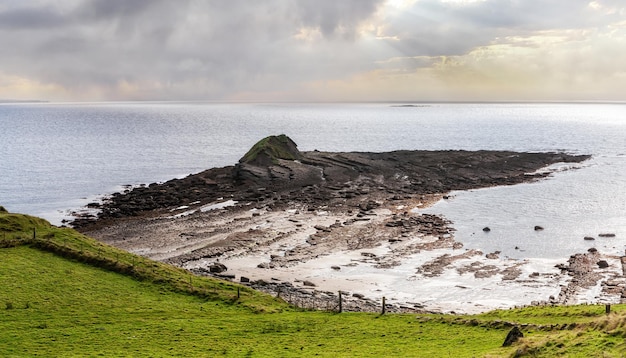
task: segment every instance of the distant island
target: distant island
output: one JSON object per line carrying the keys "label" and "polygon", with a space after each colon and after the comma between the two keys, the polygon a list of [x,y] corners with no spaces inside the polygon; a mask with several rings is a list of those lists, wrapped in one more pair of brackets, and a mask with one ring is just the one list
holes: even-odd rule
{"label": "distant island", "polygon": [[398,105],[391,105],[391,107],[404,107],[408,108],[415,107],[431,107],[431,105],[423,104],[400,104]]}

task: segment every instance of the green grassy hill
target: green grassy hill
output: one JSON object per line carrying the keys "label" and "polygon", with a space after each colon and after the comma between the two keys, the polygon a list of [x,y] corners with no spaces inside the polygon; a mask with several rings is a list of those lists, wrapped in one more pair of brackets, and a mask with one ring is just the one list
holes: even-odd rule
{"label": "green grassy hill", "polygon": [[[280,300],[231,283],[191,275],[186,271],[139,257],[99,243],[70,229],[53,227],[44,220],[24,215],[0,212],[0,355],[4,357],[54,356],[153,357],[211,357],[215,356],[258,357],[319,356],[338,357],[476,357],[539,356],[620,357],[626,354],[625,334],[626,307],[614,305],[612,315],[604,315],[604,306],[542,307],[492,312],[476,316],[340,313],[302,311],[289,306]],[[520,324],[525,337],[510,347],[500,347],[512,324]]]}

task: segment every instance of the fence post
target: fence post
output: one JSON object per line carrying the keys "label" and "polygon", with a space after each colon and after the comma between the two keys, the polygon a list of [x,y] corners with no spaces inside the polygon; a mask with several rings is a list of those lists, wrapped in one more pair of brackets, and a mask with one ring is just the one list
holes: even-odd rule
{"label": "fence post", "polygon": [[338,293],[339,305],[339,313],[342,313],[342,293],[341,289]]}
{"label": "fence post", "polygon": [[33,239],[36,239],[36,228],[33,228]]}
{"label": "fence post", "polygon": [[386,312],[386,299],[383,295],[382,300],[382,313],[380,314],[384,315]]}
{"label": "fence post", "polygon": [[237,287],[237,299],[241,298],[240,297],[240,287]]}
{"label": "fence post", "polygon": [[607,315],[610,314],[611,310],[611,306],[610,304],[606,304],[605,307],[605,312]]}

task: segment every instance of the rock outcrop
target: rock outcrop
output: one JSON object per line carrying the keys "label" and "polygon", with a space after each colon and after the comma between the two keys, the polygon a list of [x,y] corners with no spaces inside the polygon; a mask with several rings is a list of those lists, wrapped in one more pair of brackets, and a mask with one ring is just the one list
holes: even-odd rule
{"label": "rock outcrop", "polygon": [[211,169],[180,179],[174,179],[161,184],[156,183],[127,190],[123,193],[116,193],[104,200],[97,218],[84,217],[76,220],[71,224],[77,228],[89,226],[104,220],[143,215],[156,210],[167,210],[182,206],[197,206],[227,197],[237,202],[292,200],[323,205],[335,200],[347,200],[360,201],[373,193],[399,198],[409,195],[444,193],[453,190],[465,190],[500,185],[510,185],[533,180],[550,175],[536,170],[557,162],[581,162],[590,156],[559,153],[527,153],[504,151],[396,151],[384,153],[356,152],[300,152],[294,142],[285,135],[266,137],[256,144],[233,166]]}

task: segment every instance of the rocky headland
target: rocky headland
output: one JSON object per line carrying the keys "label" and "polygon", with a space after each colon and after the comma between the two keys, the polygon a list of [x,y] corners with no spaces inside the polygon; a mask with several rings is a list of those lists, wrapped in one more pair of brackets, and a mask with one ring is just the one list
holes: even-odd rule
{"label": "rocky headland", "polygon": [[211,169],[179,179],[136,187],[106,198],[102,204],[94,203],[89,205],[100,210],[97,217],[86,215],[78,218],[71,223],[73,227],[89,230],[121,218],[144,217],[160,213],[180,206],[197,207],[226,198],[241,203],[250,202],[271,207],[287,203],[294,200],[312,207],[341,205],[357,209],[374,199],[383,198],[396,201],[401,199],[418,198],[422,195],[444,194],[453,190],[464,190],[501,185],[511,185],[534,180],[547,176],[550,172],[536,172],[542,168],[557,162],[582,162],[590,156],[559,153],[525,153],[502,151],[398,151],[383,153],[358,152],[336,153],[315,151],[302,153],[288,136],[281,135],[267,137],[260,141],[233,166]]}
{"label": "rocky headland", "polygon": [[[549,262],[544,273],[522,261],[499,258],[497,253],[484,253],[455,241],[453,228],[444,218],[420,213],[418,209],[447,198],[449,191],[515,184],[541,179],[551,173],[539,170],[553,163],[585,161],[589,156],[560,153],[528,153],[503,151],[395,151],[386,153],[299,151],[295,143],[285,135],[265,137],[246,153],[236,165],[211,169],[179,179],[132,188],[90,205],[100,210],[97,216],[84,215],[71,224],[92,237],[127,250],[183,267],[195,272],[233,280],[276,294],[292,302],[324,308],[334,302],[339,291],[344,292],[345,309],[374,310],[380,297],[387,296],[390,310],[474,311],[489,306],[490,301],[499,300],[504,306],[532,301],[571,302],[578,288],[568,286],[575,272],[591,271],[585,278],[587,286],[607,276],[590,269],[556,267]],[[449,305],[438,295],[394,295],[394,288],[415,285],[436,291],[445,290],[465,296],[478,279],[482,290],[496,290],[510,284],[530,292],[524,300],[510,300],[495,292],[482,292],[483,296],[459,305]],[[593,259],[572,262],[610,260],[595,253]],[[475,309],[462,309],[467,303]]]}

